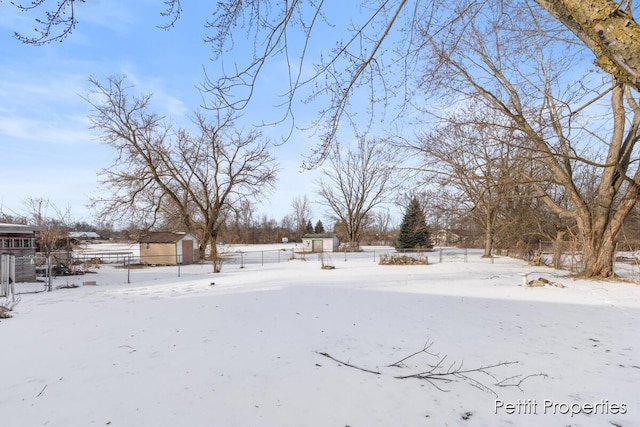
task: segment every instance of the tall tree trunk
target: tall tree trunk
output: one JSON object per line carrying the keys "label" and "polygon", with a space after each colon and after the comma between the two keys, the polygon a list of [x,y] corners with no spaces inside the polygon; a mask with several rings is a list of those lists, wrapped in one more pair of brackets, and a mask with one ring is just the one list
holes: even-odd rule
{"label": "tall tree trunk", "polygon": [[583,253],[583,258],[584,266],[581,274],[586,277],[595,278],[609,278],[614,276],[614,272],[613,268],[614,264],[615,242],[610,238],[606,237],[604,238],[592,238],[584,242]]}
{"label": "tall tree trunk", "polygon": [[491,257],[491,254],[493,246],[495,233],[495,225],[497,220],[498,210],[499,209],[490,207],[488,203],[486,204],[484,214],[479,217],[485,232],[484,251],[482,257],[485,258]]}
{"label": "tall tree trunk", "polygon": [[[622,224],[633,204],[627,193],[627,197],[625,197],[621,203],[616,206],[616,212],[609,217],[607,210],[599,209],[594,209],[592,213],[592,218],[578,218],[578,225],[582,242],[582,255],[583,265],[580,274],[585,277],[594,278],[610,278],[614,276],[614,260],[617,237],[621,229]],[[605,214],[608,218],[602,218]]]}
{"label": "tall tree trunk", "polygon": [[562,260],[564,241],[564,237],[567,232],[563,230],[559,230],[556,234],[555,238],[553,242],[553,254],[552,263],[553,267],[557,269],[562,267]]}
{"label": "tall tree trunk", "polygon": [[640,27],[635,21],[631,13],[621,8],[621,2],[610,0],[536,0],[536,2],[572,31],[596,56],[596,64],[609,74],[622,81],[640,90],[640,50],[638,46],[640,39]]}
{"label": "tall tree trunk", "polygon": [[492,248],[493,244],[493,234],[490,230],[486,230],[485,235],[485,243],[484,252],[482,256],[483,258],[487,258],[491,257]]}
{"label": "tall tree trunk", "polygon": [[482,256],[483,258],[487,258],[491,257],[491,255],[493,244],[493,228],[490,222],[490,221],[486,224],[485,229],[485,237],[484,252]]}
{"label": "tall tree trunk", "polygon": [[219,256],[217,249],[217,233],[210,236],[209,242],[210,254],[210,260],[212,261],[213,269],[213,273],[220,273],[222,265],[222,260]]}

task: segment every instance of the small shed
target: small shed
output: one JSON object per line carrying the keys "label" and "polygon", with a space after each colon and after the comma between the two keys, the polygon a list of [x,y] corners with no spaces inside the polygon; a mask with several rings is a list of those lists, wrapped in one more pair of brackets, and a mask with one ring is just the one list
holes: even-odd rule
{"label": "small shed", "polygon": [[323,233],[321,234],[307,234],[302,237],[302,241],[303,247],[304,252],[312,252],[316,253],[321,252],[337,252],[339,245],[339,239],[335,233]]}
{"label": "small shed", "polygon": [[181,232],[153,232],[145,235],[140,238],[140,263],[156,265],[168,265],[189,264],[194,263],[199,261],[199,252],[197,239],[192,234]]}

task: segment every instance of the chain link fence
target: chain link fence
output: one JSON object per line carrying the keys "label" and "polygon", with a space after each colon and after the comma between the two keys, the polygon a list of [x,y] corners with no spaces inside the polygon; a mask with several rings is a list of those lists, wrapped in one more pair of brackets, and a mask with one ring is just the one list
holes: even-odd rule
{"label": "chain link fence", "polygon": [[[397,250],[391,247],[364,247],[357,251],[343,251],[327,252],[323,255],[329,255],[333,262],[347,262],[351,260],[370,260],[377,263],[382,256],[390,256],[396,254],[423,258],[427,256],[429,263],[477,262],[492,263],[493,257],[482,258],[482,250],[478,249],[444,247],[427,250]],[[319,259],[320,253],[304,252],[294,249],[282,249],[280,250],[242,251],[222,253],[223,265],[242,268],[249,266],[262,265],[270,263],[278,263],[294,259]]]}
{"label": "chain link fence", "polygon": [[[89,253],[69,254],[68,258],[38,255],[34,257],[15,257],[16,274],[0,283],[0,296],[8,293],[9,285],[15,294],[32,293],[50,291],[56,288],[53,278],[66,277],[65,284],[95,284],[95,279],[90,276],[94,273],[109,271],[109,279],[119,284],[140,282],[162,278],[189,276],[200,276],[213,272],[212,261],[203,261],[188,266],[183,265],[179,257],[168,258],[164,255],[142,257],[135,251],[104,251]],[[437,247],[426,251],[399,251],[391,247],[377,246],[364,247],[357,251],[328,252],[323,254],[303,252],[298,245],[287,248],[256,250],[241,250],[231,247],[221,249],[218,255],[223,271],[248,268],[252,269],[297,260],[318,260],[336,265],[342,262],[363,261],[380,262],[380,258],[400,255],[427,259],[429,264],[458,263],[480,263],[491,264],[515,257],[530,261],[537,253],[544,265],[578,272],[582,261],[580,252],[571,247],[563,248],[561,265],[554,265],[554,255],[549,244],[541,242],[537,249],[518,254],[514,251],[495,250],[492,257],[483,257],[483,250],[474,248]],[[616,267],[626,272],[628,276],[640,276],[640,263],[636,252],[619,252],[616,256]],[[3,263],[0,277],[8,277]],[[59,279],[56,287],[64,287]]]}
{"label": "chain link fence", "polygon": [[[358,260],[378,263],[381,257],[396,254],[423,258],[427,257],[429,263],[462,262],[472,262],[493,263],[493,258],[481,258],[482,251],[476,249],[456,248],[439,248],[427,251],[398,251],[390,247],[365,247],[358,251],[327,252],[323,253],[305,252],[298,247],[258,250],[240,250],[229,247],[220,249],[218,256],[218,264],[222,266],[222,272],[248,268],[253,269],[275,264],[286,263],[292,260],[319,260],[324,263],[336,264]],[[117,279],[118,283],[134,283],[138,281],[150,280],[160,275],[164,277],[181,277],[187,275],[202,275],[213,271],[212,261],[202,261],[196,264],[183,265],[178,258],[176,262],[166,263],[167,256],[140,256],[133,252],[105,252],[99,253],[83,254],[73,257],[73,270],[71,274],[88,274],[107,268]]]}

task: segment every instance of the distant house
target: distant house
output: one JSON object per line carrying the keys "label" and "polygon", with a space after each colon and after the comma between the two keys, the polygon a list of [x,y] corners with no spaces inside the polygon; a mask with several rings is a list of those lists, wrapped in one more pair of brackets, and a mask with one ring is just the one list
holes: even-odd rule
{"label": "distant house", "polygon": [[315,234],[307,234],[302,237],[303,252],[337,252],[339,245],[339,239],[335,233],[329,233]]}
{"label": "distant house", "polygon": [[147,234],[140,238],[140,262],[155,265],[168,265],[189,264],[194,263],[199,261],[199,253],[197,240],[193,235],[182,232],[155,232]]}
{"label": "distant house", "polygon": [[435,245],[440,246],[446,246],[458,243],[460,240],[460,236],[454,232],[448,229],[440,229],[435,232]]}
{"label": "distant house", "polygon": [[69,232],[68,236],[70,241],[76,243],[82,241],[94,240],[98,240],[102,238],[101,237],[98,233],[94,232]]}
{"label": "distant house", "polygon": [[[39,231],[40,227],[24,225],[0,223],[0,254],[5,255],[11,255],[15,256],[15,282],[36,281],[36,271],[34,262],[34,258],[36,253],[36,235]],[[6,274],[6,272],[1,273]]]}

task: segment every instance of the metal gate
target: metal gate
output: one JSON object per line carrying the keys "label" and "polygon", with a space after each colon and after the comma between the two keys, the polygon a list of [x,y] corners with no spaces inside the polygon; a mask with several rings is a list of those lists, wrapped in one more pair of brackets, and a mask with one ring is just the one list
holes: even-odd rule
{"label": "metal gate", "polygon": [[15,271],[15,256],[3,254],[4,255],[0,255],[0,297],[9,297],[14,295]]}

